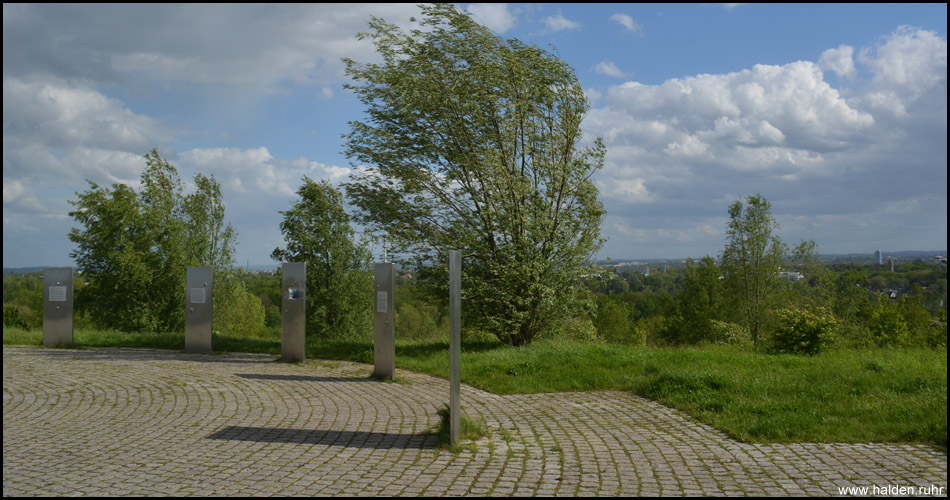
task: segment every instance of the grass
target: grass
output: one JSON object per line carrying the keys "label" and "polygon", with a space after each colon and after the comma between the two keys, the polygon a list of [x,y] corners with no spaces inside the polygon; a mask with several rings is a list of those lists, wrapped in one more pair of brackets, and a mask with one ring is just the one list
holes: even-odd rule
{"label": "grass", "polygon": [[433,432],[438,436],[437,446],[449,449],[455,454],[465,449],[475,452],[475,442],[488,435],[487,425],[484,420],[480,418],[476,419],[462,412],[459,418],[459,442],[452,446],[450,442],[450,409],[446,406],[438,410],[439,422]]}
{"label": "grass", "polygon": [[[548,340],[517,348],[489,342],[463,344],[462,357],[462,382],[498,394],[612,390],[629,391],[678,409],[745,442],[912,442],[947,447],[947,349],[901,349],[831,350],[815,356],[772,355],[724,347],[684,348],[647,348],[563,340]],[[444,342],[397,342],[397,370],[417,371],[448,378],[448,344]],[[184,349],[184,336],[78,331],[74,335],[76,346],[112,346]],[[372,342],[308,340],[307,357],[373,363]],[[280,354],[279,338],[236,338],[216,334],[213,340],[214,351],[262,352]],[[4,328],[4,344],[40,344],[41,333]]]}

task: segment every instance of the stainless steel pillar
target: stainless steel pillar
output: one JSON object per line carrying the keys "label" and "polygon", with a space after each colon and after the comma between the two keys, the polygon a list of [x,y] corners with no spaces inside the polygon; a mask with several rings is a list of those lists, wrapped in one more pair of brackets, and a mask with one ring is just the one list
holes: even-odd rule
{"label": "stainless steel pillar", "polygon": [[43,330],[42,341],[44,346],[64,345],[73,345],[73,267],[49,267],[44,269],[43,278]]}
{"label": "stainless steel pillar", "polygon": [[212,350],[213,285],[213,271],[211,267],[188,267],[186,275],[186,285],[185,342],[185,351],[191,353],[211,354]]}
{"label": "stainless steel pillar", "polygon": [[374,270],[375,291],[374,328],[374,376],[395,379],[394,308],[394,263],[376,263]]}
{"label": "stainless steel pillar", "polygon": [[288,362],[303,362],[305,358],[306,306],[306,262],[300,263],[283,263],[282,268],[282,326],[281,361]]}
{"label": "stainless steel pillar", "polygon": [[460,327],[461,323],[460,310],[461,264],[461,252],[453,249],[449,254],[449,296],[450,332],[449,359],[450,367],[450,401],[449,408],[450,430],[450,446],[454,446],[459,442],[460,426]]}

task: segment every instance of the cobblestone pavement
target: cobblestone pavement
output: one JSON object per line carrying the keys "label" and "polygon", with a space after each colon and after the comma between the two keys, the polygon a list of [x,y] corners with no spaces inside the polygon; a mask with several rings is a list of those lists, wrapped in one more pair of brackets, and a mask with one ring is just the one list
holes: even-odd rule
{"label": "cobblestone pavement", "polygon": [[397,369],[398,383],[369,380],[370,365],[316,360],[301,364],[277,363],[273,355],[245,354],[200,355],[145,349],[97,349],[75,350],[3,346],[3,495],[181,496],[332,495],[483,496],[838,495],[842,487],[912,488],[941,487],[936,494],[947,495],[947,455],[928,446],[873,444],[811,444],[765,445],[741,444],[679,412],[627,393],[611,392],[498,396],[463,386],[462,410],[485,419],[491,435],[458,454],[434,448],[436,437],[426,432],[438,423],[437,410],[448,402],[448,381]]}

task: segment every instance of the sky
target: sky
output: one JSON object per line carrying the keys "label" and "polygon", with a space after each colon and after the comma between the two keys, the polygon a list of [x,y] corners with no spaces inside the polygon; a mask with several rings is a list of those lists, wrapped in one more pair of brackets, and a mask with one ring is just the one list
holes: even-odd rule
{"label": "sky", "polygon": [[[573,66],[591,105],[582,127],[586,141],[601,137],[607,148],[605,166],[593,177],[607,213],[600,232],[607,240],[596,257],[619,259],[673,259],[719,255],[724,247],[728,205],[757,193],[767,198],[787,244],[814,239],[821,254],[947,249],[947,4],[863,4],[457,4],[498,35],[540,46]],[[138,185],[146,153],[153,148],[177,167],[188,191],[194,174],[214,175],[221,183],[228,219],[237,232],[236,264],[275,265],[270,252],[283,245],[280,211],[289,209],[304,176],[340,185],[356,167],[343,153],[343,139],[351,121],[365,119],[364,107],[344,85],[343,57],[366,63],[380,61],[369,41],[356,38],[373,15],[409,30],[420,11],[416,5],[328,4],[51,5],[3,4],[3,267],[73,266],[68,232],[79,225],[68,215],[78,194],[94,183]]]}

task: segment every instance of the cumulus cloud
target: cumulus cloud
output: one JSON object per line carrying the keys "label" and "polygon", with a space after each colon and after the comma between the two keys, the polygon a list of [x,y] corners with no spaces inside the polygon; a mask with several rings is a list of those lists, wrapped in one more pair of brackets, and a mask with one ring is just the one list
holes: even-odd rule
{"label": "cumulus cloud", "polygon": [[617,67],[615,63],[608,61],[602,61],[596,65],[593,69],[597,73],[618,78],[622,78],[627,75]]}
{"label": "cumulus cloud", "polygon": [[5,76],[3,80],[4,118],[4,138],[40,140],[47,146],[61,151],[77,147],[106,147],[124,150],[144,150],[153,138],[169,138],[169,130],[157,120],[150,117],[133,113],[120,101],[109,98],[89,86],[56,78],[27,80]]}
{"label": "cumulus cloud", "polygon": [[[647,235],[658,243],[665,239],[671,249],[679,241],[713,237],[694,228],[718,228],[720,242],[726,206],[740,197],[758,193],[766,194],[779,218],[785,213],[812,214],[810,227],[791,220],[788,228],[802,231],[802,238],[836,240],[859,237],[832,229],[850,218],[876,218],[881,226],[897,232],[916,225],[898,218],[924,212],[929,205],[935,213],[946,211],[946,41],[931,32],[901,28],[875,46],[861,50],[855,61],[854,48],[843,46],[825,51],[817,62],[799,61],[782,65],[757,65],[743,71],[672,79],[658,85],[627,82],[610,88],[584,122],[585,134],[603,137],[608,151],[598,182],[606,207],[615,224],[625,227],[605,249],[632,243]],[[824,69],[842,76],[849,86],[840,91],[824,80]],[[873,75],[862,82],[857,62]],[[942,216],[924,218],[931,227]]]}
{"label": "cumulus cloud", "polygon": [[[102,84],[128,81],[131,75],[143,75],[158,81],[247,86],[276,91],[286,83],[323,85],[343,81],[342,57],[373,61],[377,57],[370,41],[356,39],[355,33],[366,30],[366,21],[374,14],[402,27],[410,26],[408,19],[419,9],[397,4],[352,4],[345,8],[325,4],[273,5],[237,4],[233,5],[197,4],[157,5],[23,4],[4,8],[4,75],[51,74],[62,78],[83,79]],[[496,13],[507,10],[503,7],[481,6],[475,10]]]}
{"label": "cumulus cloud", "polygon": [[618,13],[611,16],[610,20],[618,23],[622,25],[627,30],[631,32],[637,32],[640,28],[633,18],[626,14]]}
{"label": "cumulus cloud", "polygon": [[558,31],[570,29],[577,29],[581,27],[579,23],[565,18],[560,13],[556,16],[547,16],[541,21],[550,29],[554,31]]}
{"label": "cumulus cloud", "polygon": [[871,82],[872,90],[860,98],[863,105],[898,118],[907,118],[911,107],[922,101],[930,108],[939,103],[934,101],[942,96],[944,113],[943,122],[946,130],[946,113],[947,41],[933,32],[904,26],[885,38],[877,46],[861,50],[857,59],[874,74]]}
{"label": "cumulus cloud", "polygon": [[253,196],[258,193],[294,197],[304,175],[316,180],[324,179],[335,183],[349,176],[349,169],[307,160],[302,158],[288,161],[274,158],[265,146],[251,149],[225,148],[197,148],[180,154],[180,164],[191,171],[214,174],[224,186],[228,186],[236,193],[247,193]]}
{"label": "cumulus cloud", "polygon": [[485,26],[498,33],[504,33],[513,28],[517,20],[517,16],[510,11],[508,4],[482,3],[477,4],[470,4],[466,10]]}
{"label": "cumulus cloud", "polygon": [[842,45],[835,49],[829,49],[823,52],[819,59],[819,66],[824,70],[830,70],[836,73],[839,77],[843,77],[853,81],[857,78],[857,71],[854,65],[853,56],[853,47]]}

